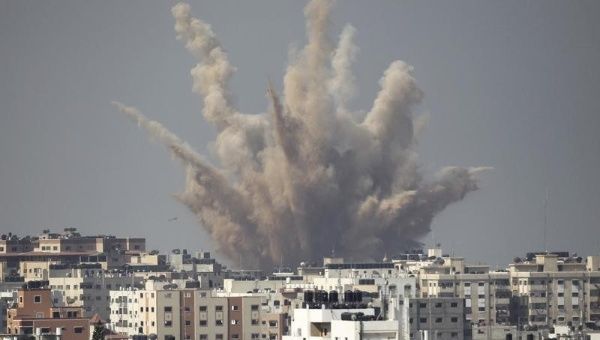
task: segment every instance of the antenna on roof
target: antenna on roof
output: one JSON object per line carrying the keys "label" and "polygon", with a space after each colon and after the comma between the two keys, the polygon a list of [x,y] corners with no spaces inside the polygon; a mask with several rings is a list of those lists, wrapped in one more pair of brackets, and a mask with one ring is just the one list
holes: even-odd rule
{"label": "antenna on roof", "polygon": [[543,246],[544,252],[548,253],[547,242],[547,208],[549,199],[549,195],[548,188],[545,189],[544,206],[544,214],[543,235]]}

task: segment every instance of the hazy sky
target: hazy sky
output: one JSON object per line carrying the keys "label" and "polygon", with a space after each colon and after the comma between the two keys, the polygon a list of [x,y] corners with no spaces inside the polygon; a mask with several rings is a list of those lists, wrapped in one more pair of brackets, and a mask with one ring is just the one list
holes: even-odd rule
{"label": "hazy sky", "polygon": [[[334,15],[334,37],[348,21],[357,28],[356,42],[360,50],[355,68],[359,90],[353,109],[369,109],[383,71],[396,58],[414,65],[417,80],[426,95],[420,111],[430,113],[430,121],[418,147],[424,170],[431,172],[446,165],[493,166],[495,170],[482,176],[481,189],[437,216],[427,243],[440,242],[450,253],[498,265],[526,252],[543,248],[544,194],[549,191],[547,234],[548,248],[588,254],[600,252],[600,67],[600,1],[514,1],[338,1]],[[87,235],[100,233],[146,237],[150,248],[170,249],[179,247],[212,249],[210,242],[189,212],[170,197],[184,187],[184,172],[167,151],[109,105],[113,99],[140,108],[145,114],[164,123],[210,158],[210,143],[215,133],[201,116],[201,99],[192,93],[189,71],[196,63],[175,37],[170,1],[0,1],[0,231],[34,235],[47,227],[58,230],[71,225]],[[211,24],[238,70],[232,84],[238,106],[246,112],[263,112],[268,107],[265,91],[269,77],[279,89],[290,47],[305,42],[302,1],[192,1],[193,14]]]}

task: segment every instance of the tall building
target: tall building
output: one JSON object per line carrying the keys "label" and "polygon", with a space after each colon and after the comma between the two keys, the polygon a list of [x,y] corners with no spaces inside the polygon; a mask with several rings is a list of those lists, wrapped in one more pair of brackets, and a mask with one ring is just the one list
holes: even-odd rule
{"label": "tall building", "polygon": [[520,259],[509,265],[509,270],[512,292],[515,298],[517,314],[514,319],[514,323],[548,327],[555,325],[582,325],[587,322],[600,322],[600,279],[599,262],[600,256],[589,256],[586,261],[579,257],[571,256],[565,252],[556,253],[530,253],[524,259]]}

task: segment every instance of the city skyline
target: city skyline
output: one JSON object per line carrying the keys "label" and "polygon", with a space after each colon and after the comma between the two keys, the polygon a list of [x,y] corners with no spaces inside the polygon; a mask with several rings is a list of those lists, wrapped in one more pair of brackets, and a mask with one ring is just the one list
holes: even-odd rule
{"label": "city skyline", "polygon": [[[547,189],[549,196],[546,213],[547,249],[598,254],[598,183],[594,171],[600,164],[600,139],[596,133],[599,108],[594,96],[600,85],[600,71],[595,62],[600,56],[600,48],[594,40],[600,29],[592,14],[598,5],[590,1],[569,5],[560,2],[481,4],[458,10],[454,5],[401,4],[382,3],[381,7],[338,2],[334,11],[335,37],[347,21],[357,28],[356,44],[360,47],[356,65],[359,93],[352,106],[367,111],[382,71],[391,60],[402,59],[414,66],[417,82],[426,94],[419,111],[429,114],[429,123],[417,148],[427,173],[445,165],[492,166],[495,170],[481,177],[482,188],[434,219],[433,232],[423,239],[428,244],[442,243],[445,249],[493,264],[508,263],[514,254],[544,248],[544,202]],[[168,195],[183,188],[182,172],[176,162],[164,162],[167,155],[115,112],[109,101],[118,100],[141,106],[143,111],[185,136],[206,158],[213,158],[206,146],[215,134],[202,120],[200,100],[191,93],[189,71],[194,62],[175,39],[169,5],[65,3],[65,7],[4,2],[0,11],[0,76],[0,102],[4,103],[0,117],[0,211],[3,232],[32,233],[46,227],[74,226],[89,234],[97,230],[118,234],[142,229],[160,249],[213,247],[191,216]],[[192,3],[194,14],[211,24],[238,70],[232,82],[238,103],[254,112],[265,112],[269,102],[263,97],[269,77],[278,89],[286,62],[288,41],[304,42],[302,4],[264,2],[244,8],[242,17],[227,10],[227,4]],[[279,16],[262,22],[266,6]]]}

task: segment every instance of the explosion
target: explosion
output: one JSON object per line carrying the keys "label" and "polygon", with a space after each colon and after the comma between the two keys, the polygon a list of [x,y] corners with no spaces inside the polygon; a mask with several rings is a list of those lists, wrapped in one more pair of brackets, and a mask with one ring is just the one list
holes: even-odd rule
{"label": "explosion", "polygon": [[356,92],[351,66],[357,51],[353,41],[355,29],[348,24],[342,31],[336,47],[328,35],[332,0],[313,0],[305,8],[307,43],[291,60],[285,73],[282,97],[269,83],[267,91],[271,106],[266,114],[242,114],[232,103],[229,82],[235,70],[209,25],[191,16],[189,4],[179,3],[172,8],[177,36],[199,61],[191,71],[194,91],[203,98],[203,117],[217,128],[215,151],[220,165],[211,165],[187,144],[159,123],[148,119],[136,109],[114,102],[117,107],[169,148],[173,155],[184,164],[187,174],[185,190],[175,197],[191,210],[214,241],[218,251],[240,266],[266,269],[279,262],[294,264],[304,260],[317,260],[334,249],[337,254],[358,259],[373,259],[418,245],[418,240],[429,232],[433,217],[452,203],[463,199],[466,194],[477,189],[477,174],[486,168],[445,167],[429,180],[422,175],[414,148],[421,119],[412,111],[422,100],[423,94],[412,75],[412,67],[401,61],[392,62],[379,82],[381,87],[370,110],[359,119],[360,115],[349,110],[347,103]]}

